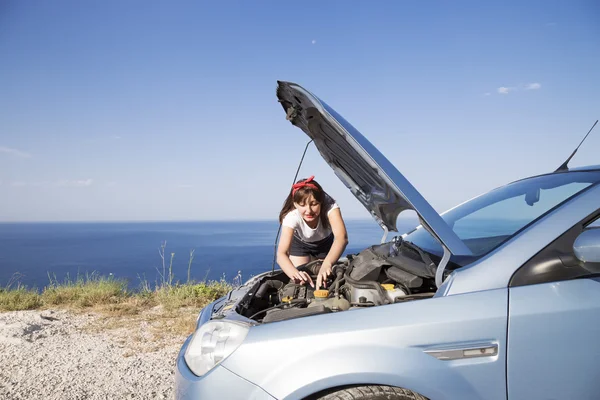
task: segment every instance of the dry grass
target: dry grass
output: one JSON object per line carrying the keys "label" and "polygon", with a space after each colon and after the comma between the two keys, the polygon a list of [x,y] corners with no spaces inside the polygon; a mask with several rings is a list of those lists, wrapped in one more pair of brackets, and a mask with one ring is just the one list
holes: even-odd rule
{"label": "dry grass", "polygon": [[94,320],[84,328],[86,331],[94,333],[110,331],[116,343],[124,348],[132,354],[139,352],[151,352],[156,351],[170,343],[180,343],[182,338],[194,332],[198,312],[197,308],[166,309],[160,305],[152,308],[143,310],[134,315],[119,315],[112,313],[105,313],[99,312]]}
{"label": "dry grass", "polygon": [[44,304],[40,296],[37,292],[29,290],[23,287],[18,287],[14,289],[6,289],[0,288],[0,311],[7,311],[30,310],[39,308]]}
{"label": "dry grass", "polygon": [[210,302],[226,294],[231,289],[231,285],[223,281],[214,281],[210,283],[203,283],[163,286],[154,291],[154,297],[156,302],[168,309],[178,309],[182,307],[203,307]]}
{"label": "dry grass", "polygon": [[41,297],[43,304],[47,306],[65,305],[77,308],[82,308],[100,305],[117,304],[127,300],[130,295],[127,291],[127,285],[125,281],[115,279],[111,277],[104,277],[93,274],[85,277],[80,277],[74,282],[67,279],[62,283],[51,279],[50,284],[42,292]]}
{"label": "dry grass", "polygon": [[0,288],[0,311],[9,311],[53,308],[54,309],[67,309],[77,312],[92,312],[102,316],[92,329],[128,329],[137,325],[144,325],[145,336],[140,338],[140,342],[151,341],[151,336],[158,338],[165,334],[188,334],[193,331],[198,311],[207,304],[226,294],[233,287],[223,280],[206,282],[178,284],[164,283],[151,291],[146,283],[140,291],[128,291],[126,282],[109,277],[102,277],[94,274],[72,281],[59,282],[50,278],[50,284],[40,292],[20,286],[13,288]]}

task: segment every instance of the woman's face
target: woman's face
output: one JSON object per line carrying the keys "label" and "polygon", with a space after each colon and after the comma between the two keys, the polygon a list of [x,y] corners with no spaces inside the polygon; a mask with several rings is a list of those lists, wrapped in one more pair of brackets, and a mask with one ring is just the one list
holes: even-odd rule
{"label": "woman's face", "polygon": [[300,203],[294,203],[295,208],[298,210],[302,217],[310,226],[312,224],[317,225],[321,209],[321,204],[315,200],[313,196],[309,195]]}

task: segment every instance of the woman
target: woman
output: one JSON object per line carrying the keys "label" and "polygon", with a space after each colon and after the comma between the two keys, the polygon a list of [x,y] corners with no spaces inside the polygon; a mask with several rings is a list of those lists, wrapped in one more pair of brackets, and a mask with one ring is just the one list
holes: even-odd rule
{"label": "woman", "polygon": [[337,262],[344,250],[348,242],[347,233],[340,209],[336,203],[311,176],[294,184],[288,196],[285,201],[279,217],[282,229],[277,254],[277,262],[285,273],[292,279],[299,283],[308,282],[312,287],[316,287],[307,272],[296,270],[297,266],[305,264],[314,259],[323,259],[321,267],[317,276],[316,286],[317,290],[325,283],[326,279],[331,273],[333,264]]}

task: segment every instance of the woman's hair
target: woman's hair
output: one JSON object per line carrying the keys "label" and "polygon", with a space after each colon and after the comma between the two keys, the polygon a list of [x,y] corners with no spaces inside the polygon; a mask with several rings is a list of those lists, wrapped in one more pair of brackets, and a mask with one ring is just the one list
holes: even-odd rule
{"label": "woman's hair", "polygon": [[328,208],[333,201],[322,188],[318,182],[309,178],[305,179],[302,179],[296,182],[296,186],[309,180],[309,183],[296,189],[293,186],[289,194],[284,202],[282,209],[279,215],[279,222],[281,223],[287,214],[295,209],[294,203],[302,204],[311,194],[315,200],[321,205],[320,215],[319,216],[322,225],[326,230],[330,226],[327,216]]}

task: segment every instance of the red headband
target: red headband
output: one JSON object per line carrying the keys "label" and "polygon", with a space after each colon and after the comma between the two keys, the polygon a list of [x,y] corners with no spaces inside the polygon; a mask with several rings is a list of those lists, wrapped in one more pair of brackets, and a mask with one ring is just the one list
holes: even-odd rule
{"label": "red headband", "polygon": [[292,186],[292,197],[294,196],[297,191],[301,188],[306,187],[318,190],[317,186],[315,184],[311,183],[310,182],[314,180],[314,175],[301,182],[297,183]]}

